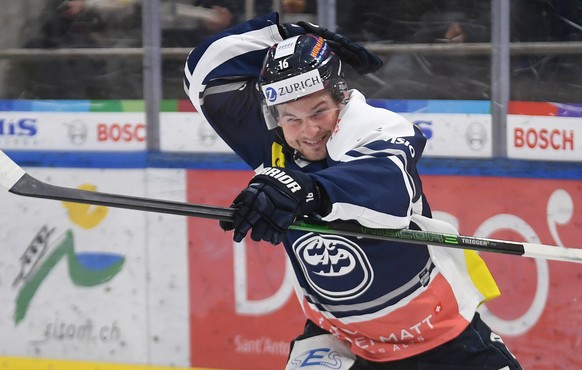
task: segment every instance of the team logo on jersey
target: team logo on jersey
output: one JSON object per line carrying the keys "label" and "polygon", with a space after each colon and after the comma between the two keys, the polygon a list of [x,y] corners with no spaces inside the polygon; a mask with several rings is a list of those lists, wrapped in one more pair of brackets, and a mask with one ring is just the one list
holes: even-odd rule
{"label": "team logo on jersey", "polygon": [[331,235],[321,235],[309,233],[296,241],[293,246],[295,254],[302,267],[308,284],[323,297],[334,300],[345,300],[355,298],[367,290],[373,281],[373,271],[367,257],[358,245],[343,237]]}

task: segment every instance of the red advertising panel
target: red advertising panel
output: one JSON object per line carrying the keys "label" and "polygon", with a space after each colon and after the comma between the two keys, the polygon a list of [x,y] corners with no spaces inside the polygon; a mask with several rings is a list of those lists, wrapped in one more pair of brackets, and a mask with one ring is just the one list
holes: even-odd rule
{"label": "red advertising panel", "polygon": [[[304,319],[294,294],[291,278],[291,268],[286,265],[284,249],[280,246],[275,247],[267,243],[255,243],[249,238],[236,246],[232,240],[232,232],[226,233],[219,228],[217,221],[190,218],[189,231],[191,338],[191,349],[192,367],[245,370],[278,369],[284,368],[291,340],[303,331]],[[253,175],[251,171],[190,171],[188,175],[188,202],[228,206]]]}
{"label": "red advertising panel", "polygon": [[[503,338],[525,369],[541,370],[582,369],[581,339],[582,325],[582,264],[539,260],[515,256],[482,253],[501,289],[502,296],[487,304],[483,317]],[[582,248],[582,182],[578,180],[525,179],[490,177],[424,176],[425,191],[437,217],[447,218],[456,223],[461,234],[570,247]]]}
{"label": "red advertising panel", "polygon": [[[282,248],[249,241],[234,246],[230,234],[223,232],[214,221],[191,218],[189,222],[190,252],[191,357],[193,367],[249,370],[280,369],[284,367],[289,341],[301,331],[304,319],[295,300],[291,285],[290,270],[287,266]],[[582,368],[580,333],[582,329],[582,264],[544,261],[515,256],[483,253],[502,291],[501,297],[487,304],[482,313],[486,321],[501,335],[525,368],[549,370]],[[461,234],[570,247],[582,247],[582,182],[567,180],[448,176],[424,176],[424,186],[436,217],[447,220],[456,225]],[[249,179],[251,171],[190,171],[188,177],[188,202],[227,206]]]}

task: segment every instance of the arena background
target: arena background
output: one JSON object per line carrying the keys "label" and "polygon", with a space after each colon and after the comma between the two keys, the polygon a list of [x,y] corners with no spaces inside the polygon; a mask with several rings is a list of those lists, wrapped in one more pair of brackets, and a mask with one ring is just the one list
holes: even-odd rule
{"label": "arena background", "polygon": [[[184,58],[204,34],[213,32],[200,20],[221,15],[233,23],[273,9],[280,11],[284,20],[309,19],[352,36],[380,54],[387,68],[364,78],[348,71],[350,86],[365,91],[371,104],[399,112],[420,126],[429,142],[419,168],[436,217],[453,223],[462,234],[577,248],[582,248],[582,130],[581,5],[579,1],[550,1],[539,10],[540,1],[470,1],[456,9],[453,2],[437,1],[420,13],[405,2],[302,1],[168,1],[90,0],[79,1],[25,0],[3,4],[0,21],[0,148],[33,176],[48,183],[99,191],[226,206],[253,173],[227,148],[185,98],[180,81]],[[0,192],[0,361],[3,369],[167,369],[171,368],[260,370],[283,367],[289,342],[301,329],[304,321],[294,297],[283,249],[246,240],[236,246],[214,221],[20,197]],[[484,253],[503,295],[481,308],[482,316],[504,339],[526,369],[581,369],[582,265]],[[74,20],[64,14],[79,6]],[[458,25],[464,32],[447,36]],[[355,14],[353,7],[360,7],[365,18]]]}

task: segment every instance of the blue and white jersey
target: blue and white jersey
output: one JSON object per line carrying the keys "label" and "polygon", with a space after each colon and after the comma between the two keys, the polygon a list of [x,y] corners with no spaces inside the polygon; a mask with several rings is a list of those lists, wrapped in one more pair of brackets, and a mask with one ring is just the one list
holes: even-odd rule
{"label": "blue and white jersey", "polygon": [[[278,27],[278,14],[271,13],[222,32],[205,41],[190,53],[185,69],[185,87],[191,101],[228,145],[256,172],[267,166],[279,166],[310,173],[324,188],[332,204],[331,212],[322,219],[327,221],[348,220],[373,228],[411,228],[452,233],[456,232],[451,226],[432,219],[416,167],[427,140],[418,128],[403,117],[393,112],[368,105],[364,96],[356,90],[350,90],[350,100],[340,113],[337,125],[327,144],[328,159],[316,162],[306,162],[285,144],[280,129],[268,130],[262,113],[261,96],[257,83],[263,60],[269,47],[283,40]],[[296,275],[296,293],[307,317],[337,337],[349,343],[355,354],[374,361],[388,361],[408,357],[435,347],[455,337],[468,325],[480,303],[499,294],[497,287],[482,260],[473,252],[395,242],[362,239],[289,230],[283,243]]]}

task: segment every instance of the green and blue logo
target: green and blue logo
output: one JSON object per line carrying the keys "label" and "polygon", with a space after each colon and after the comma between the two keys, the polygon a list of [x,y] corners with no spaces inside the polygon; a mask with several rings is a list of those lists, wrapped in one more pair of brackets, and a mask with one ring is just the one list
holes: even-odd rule
{"label": "green and blue logo", "polygon": [[[93,287],[109,281],[117,275],[124,265],[125,257],[119,254],[95,252],[76,252],[74,234],[70,229],[57,238],[53,238],[55,229],[44,225],[33,239],[20,259],[21,269],[12,287],[22,285],[17,295],[14,316],[16,326],[23,320],[36,293],[46,278],[62,259],[67,263],[69,277],[74,284],[81,287]],[[101,206],[93,206],[75,203],[63,202],[63,205],[67,208],[70,220],[77,225],[86,229],[91,229],[97,226],[106,216],[109,208]],[[78,188],[86,190],[96,190],[93,185],[83,185]]]}

